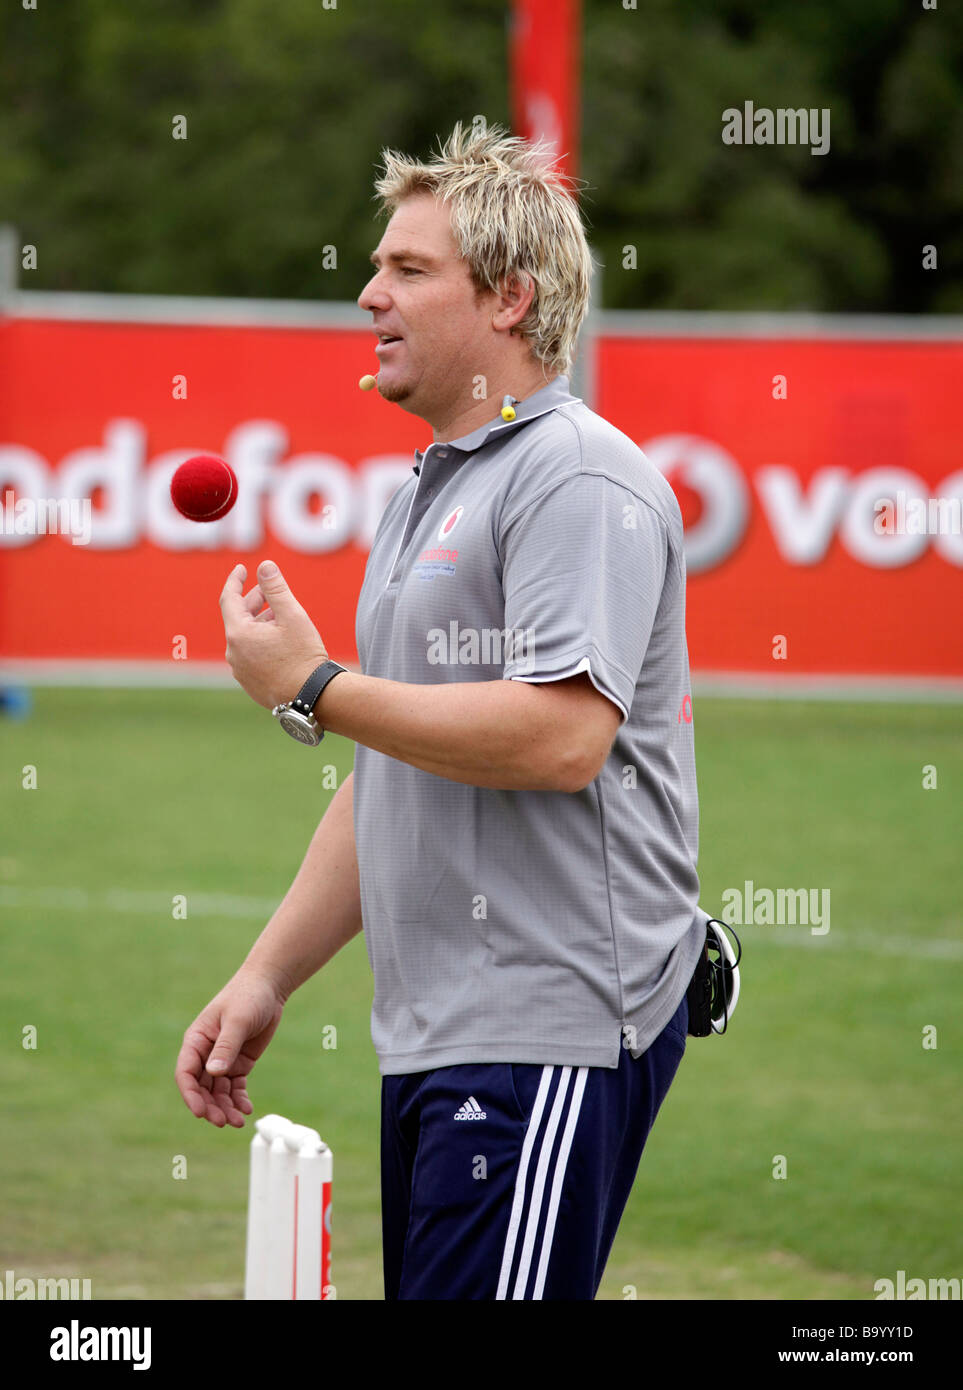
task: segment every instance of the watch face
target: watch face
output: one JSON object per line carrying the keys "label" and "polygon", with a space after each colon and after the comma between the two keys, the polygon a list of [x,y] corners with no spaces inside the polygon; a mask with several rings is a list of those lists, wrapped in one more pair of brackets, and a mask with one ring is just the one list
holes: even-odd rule
{"label": "watch face", "polygon": [[315,725],[303,714],[291,710],[287,710],[278,715],[278,720],[285,732],[299,741],[310,746],[316,746],[321,742],[321,737]]}

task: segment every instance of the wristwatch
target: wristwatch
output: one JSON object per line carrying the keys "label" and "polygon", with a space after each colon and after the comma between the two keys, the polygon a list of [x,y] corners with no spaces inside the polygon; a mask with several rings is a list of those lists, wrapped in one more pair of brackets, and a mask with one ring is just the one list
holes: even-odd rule
{"label": "wristwatch", "polygon": [[325,687],[336,675],[347,669],[332,660],[326,660],[311,673],[294,700],[277,705],[272,711],[283,729],[296,740],[310,746],[317,746],[323,738],[324,732],[313,715],[314,706]]}

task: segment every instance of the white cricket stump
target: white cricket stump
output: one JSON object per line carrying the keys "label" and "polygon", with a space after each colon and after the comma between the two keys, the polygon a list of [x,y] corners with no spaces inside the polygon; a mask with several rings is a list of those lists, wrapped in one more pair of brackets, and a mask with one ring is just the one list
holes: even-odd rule
{"label": "white cricket stump", "polygon": [[245,1300],[307,1300],[334,1299],[335,1291],[330,1279],[330,1244],[332,1153],[316,1131],[293,1123],[275,1114],[257,1120],[251,1146],[245,1285]]}

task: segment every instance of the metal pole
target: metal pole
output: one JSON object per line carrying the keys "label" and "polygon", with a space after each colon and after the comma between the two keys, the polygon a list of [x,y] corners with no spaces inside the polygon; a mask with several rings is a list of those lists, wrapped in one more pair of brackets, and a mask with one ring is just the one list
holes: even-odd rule
{"label": "metal pole", "polygon": [[18,287],[18,268],[19,240],[15,227],[8,223],[0,223],[0,312],[4,305],[15,297]]}

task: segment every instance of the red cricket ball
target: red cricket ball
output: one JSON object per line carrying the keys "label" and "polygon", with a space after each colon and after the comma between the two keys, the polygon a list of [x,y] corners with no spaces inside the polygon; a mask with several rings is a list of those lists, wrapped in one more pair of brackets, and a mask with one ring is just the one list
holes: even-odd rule
{"label": "red cricket ball", "polygon": [[178,511],[186,517],[197,522],[213,522],[226,515],[234,505],[238,494],[238,485],[235,473],[226,461],[214,455],[197,455],[187,460],[176,469],[171,481],[171,498]]}

